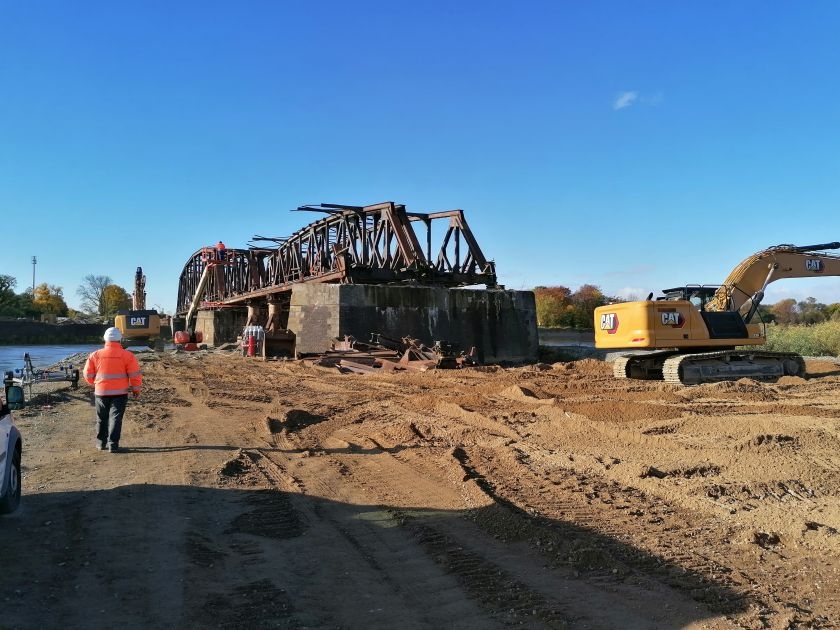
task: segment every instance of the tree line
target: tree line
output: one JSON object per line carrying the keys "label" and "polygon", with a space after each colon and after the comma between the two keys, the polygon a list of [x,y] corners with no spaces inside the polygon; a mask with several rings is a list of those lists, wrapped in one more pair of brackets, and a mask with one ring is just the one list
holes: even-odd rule
{"label": "tree line", "polygon": [[96,316],[106,318],[113,317],[119,310],[132,308],[132,298],[125,289],[113,283],[110,277],[103,275],[87,275],[76,291],[81,300],[80,311],[69,308],[64,298],[62,287],[43,283],[19,293],[14,292],[18,282],[14,277],[7,275],[0,275],[0,316],[13,317],[38,318],[42,315],[50,315],[73,318]]}
{"label": "tree line", "polygon": [[[605,295],[597,286],[585,284],[575,291],[565,286],[539,286],[534,289],[538,326],[548,328],[562,328],[591,329],[593,325],[594,310],[599,306],[617,302],[624,302],[629,300]],[[759,306],[760,321],[784,325],[795,324],[812,325],[827,321],[840,321],[840,302],[828,305],[817,302],[815,298],[809,297],[801,302],[791,298],[782,300],[774,304]]]}
{"label": "tree line", "polygon": [[[19,294],[15,292],[16,279],[8,275],[0,275],[0,316],[38,318],[43,314],[74,318],[90,316],[112,317],[120,310],[132,308],[131,295],[123,288],[113,283],[108,275],[87,275],[77,290],[77,294],[81,300],[80,312],[69,308],[65,301],[62,288],[44,283],[35,286],[34,291],[30,288]],[[621,298],[607,296],[595,285],[585,284],[574,291],[564,286],[539,286],[534,289],[538,326],[549,328],[565,328],[592,329],[595,308],[610,303],[628,301]],[[810,297],[805,300],[784,299],[774,304],[759,306],[760,319],[766,323],[811,325],[827,321],[840,321],[840,302],[828,305],[817,302],[815,298]]]}

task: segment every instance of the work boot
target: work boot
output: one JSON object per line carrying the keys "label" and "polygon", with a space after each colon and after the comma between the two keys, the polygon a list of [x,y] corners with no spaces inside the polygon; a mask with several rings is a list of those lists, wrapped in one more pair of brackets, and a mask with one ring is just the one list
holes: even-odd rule
{"label": "work boot", "polygon": [[108,449],[110,453],[117,453],[121,452],[119,445],[115,443],[111,443]]}
{"label": "work boot", "polygon": [[103,441],[97,440],[96,445],[97,450],[102,451],[106,450],[106,443]]}

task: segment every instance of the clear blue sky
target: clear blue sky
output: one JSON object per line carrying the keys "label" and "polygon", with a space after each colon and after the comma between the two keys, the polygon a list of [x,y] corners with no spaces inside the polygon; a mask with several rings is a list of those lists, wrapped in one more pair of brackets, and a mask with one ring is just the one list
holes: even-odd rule
{"label": "clear blue sky", "polygon": [[[77,288],[87,274],[107,275],[130,292],[137,265],[146,271],[148,304],[172,312],[181,268],[194,250],[222,239],[230,247],[244,247],[253,235],[285,236],[318,216],[288,211],[302,204],[401,202],[414,212],[464,208],[474,232],[507,288],[595,283],[607,294],[638,295],[684,283],[720,283],[740,259],[778,243],[809,244],[840,240],[840,8],[837,2],[324,2],[0,1],[0,211],[3,238],[0,272],[18,278],[18,293],[32,284],[31,256],[36,255],[35,281],[61,286],[69,306],[78,307]],[[840,302],[840,278],[773,283],[766,301],[812,296],[825,303]]]}

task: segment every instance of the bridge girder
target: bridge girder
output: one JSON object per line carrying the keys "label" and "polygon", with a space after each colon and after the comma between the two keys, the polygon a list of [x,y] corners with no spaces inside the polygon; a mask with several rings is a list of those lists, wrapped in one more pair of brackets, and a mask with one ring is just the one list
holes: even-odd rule
{"label": "bridge girder", "polygon": [[[253,237],[257,241],[275,243],[274,247],[253,245],[246,249],[227,249],[220,260],[212,248],[202,248],[194,253],[185,264],[179,280],[176,315],[186,314],[195,300],[197,307],[244,305],[250,300],[290,291],[295,284],[306,282],[371,284],[416,283],[422,285],[457,287],[483,284],[494,288],[497,282],[494,263],[485,258],[467,223],[462,210],[427,213],[407,212],[404,205],[386,202],[362,207],[331,204],[298,207],[299,211],[321,212],[327,215],[284,238]],[[419,239],[414,226],[424,228],[423,239]],[[201,280],[206,271],[209,277]]]}

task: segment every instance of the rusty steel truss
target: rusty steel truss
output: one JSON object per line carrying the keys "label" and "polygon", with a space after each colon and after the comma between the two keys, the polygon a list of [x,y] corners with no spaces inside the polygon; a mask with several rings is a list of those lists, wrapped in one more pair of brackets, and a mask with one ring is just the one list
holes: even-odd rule
{"label": "rusty steel truss", "polygon": [[[194,253],[186,263],[180,277],[176,310],[179,315],[188,312],[200,287],[199,303],[205,307],[245,304],[250,299],[274,296],[290,291],[294,285],[305,282],[375,284],[412,283],[423,285],[454,287],[484,284],[489,287],[497,286],[494,263],[485,258],[467,223],[462,210],[427,213],[407,212],[404,205],[387,202],[362,207],[331,204],[298,207],[299,211],[319,212],[328,215],[285,238],[253,237],[255,242],[273,244],[269,246],[252,244],[248,249],[226,249],[220,258],[212,248],[203,248]],[[414,226],[425,228],[419,239]]]}

